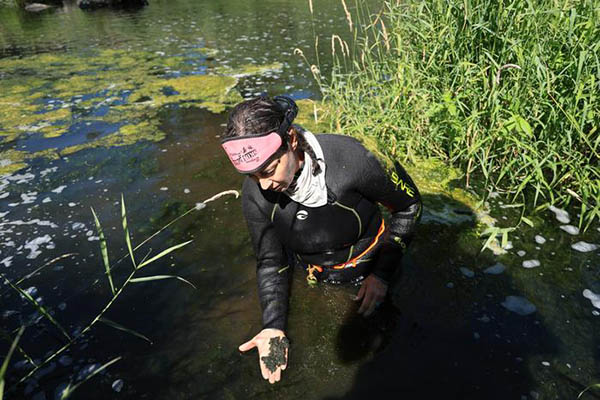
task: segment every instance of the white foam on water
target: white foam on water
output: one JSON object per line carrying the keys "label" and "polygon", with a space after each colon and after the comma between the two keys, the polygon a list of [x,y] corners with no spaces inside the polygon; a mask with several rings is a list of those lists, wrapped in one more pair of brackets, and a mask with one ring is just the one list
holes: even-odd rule
{"label": "white foam on water", "polygon": [[58,167],[53,167],[45,169],[40,172],[41,177],[45,177],[47,174],[52,173],[57,171]]}
{"label": "white foam on water", "polygon": [[5,177],[6,180],[15,182],[17,184],[27,183],[35,178],[35,175],[31,173],[24,173],[26,174],[21,174],[9,175]]}
{"label": "white foam on water", "polygon": [[490,318],[485,314],[481,317],[477,319],[480,321],[486,323],[490,322]]}
{"label": "white foam on water", "polygon": [[42,202],[43,203],[47,203],[53,201],[49,198],[51,197],[47,197],[43,199]]}
{"label": "white foam on water", "polygon": [[10,266],[12,263],[13,256],[9,256],[0,261],[0,264],[5,266],[6,267],[10,267]]}
{"label": "white foam on water", "polygon": [[549,206],[550,211],[554,212],[556,219],[560,222],[564,224],[568,224],[570,222],[570,218],[568,212],[566,212],[566,211],[553,206]]}
{"label": "white foam on water", "polygon": [[550,363],[546,361],[544,361],[540,363],[543,364],[541,365],[548,367],[550,366]]}
{"label": "white foam on water", "polygon": [[50,191],[57,194],[59,194],[68,186],[64,185],[62,185]]}
{"label": "white foam on water", "polygon": [[25,243],[24,248],[30,250],[30,254],[26,257],[29,259],[34,259],[38,257],[41,253],[40,248],[43,244],[47,248],[54,248],[54,244],[53,244],[50,236],[46,234],[46,235],[32,239],[32,240]]}
{"label": "white foam on water", "polygon": [[504,302],[501,303],[502,306],[511,311],[523,316],[528,315],[533,313],[537,310],[534,304],[533,304],[527,299],[523,297],[517,296],[507,296]]}
{"label": "white foam on water", "polygon": [[72,228],[73,230],[77,230],[84,229],[85,228],[85,224],[81,222],[75,222],[72,224]]}
{"label": "white foam on water", "polygon": [[73,360],[70,356],[66,355],[62,355],[58,360],[59,364],[60,364],[63,366],[68,366],[72,364]]}
{"label": "white foam on water", "polygon": [[82,380],[85,378],[97,369],[100,368],[101,365],[97,363],[93,364],[90,364],[82,368],[79,372],[78,377],[77,375],[77,380]]}
{"label": "white foam on water", "polygon": [[187,188],[185,188],[184,191],[185,194],[189,194],[191,191]]}
{"label": "white foam on water", "polygon": [[51,228],[58,228],[58,225],[55,224],[50,221],[47,221],[38,219],[34,219],[26,222],[21,220],[9,221],[1,223],[0,222],[0,226],[7,225],[14,225],[18,226],[23,225],[30,225],[47,226]]}
{"label": "white foam on water", "polygon": [[539,244],[543,244],[546,243],[546,239],[542,236],[540,235],[536,235],[535,238],[535,242]]}
{"label": "white foam on water", "polygon": [[583,296],[591,301],[592,304],[595,308],[600,309],[600,294],[597,294],[588,289],[583,290]]}
{"label": "white foam on water", "polygon": [[5,192],[0,194],[0,199],[2,199],[7,197],[11,194],[9,192]]}
{"label": "white foam on water", "polygon": [[34,202],[37,198],[37,192],[32,192],[28,193],[23,193],[21,194],[22,204],[30,204]]}
{"label": "white foam on water", "polygon": [[99,239],[99,237],[97,236],[89,236],[88,239],[88,241],[98,241]]}
{"label": "white foam on water", "polygon": [[504,272],[506,268],[502,263],[497,263],[489,267],[484,270],[484,273],[489,274],[496,275],[500,274]]}
{"label": "white foam on water", "polygon": [[168,189],[168,187],[161,187],[160,190],[163,191],[167,191]]}
{"label": "white foam on water", "polygon": [[580,232],[579,228],[576,227],[572,225],[561,225],[560,228],[561,229],[571,235],[578,235]]}
{"label": "white foam on water", "polygon": [[8,214],[9,214],[9,211],[7,211],[3,213],[0,212],[0,218],[2,218]]}
{"label": "white foam on water", "polygon": [[539,260],[533,259],[534,260],[529,260],[523,261],[522,266],[525,268],[529,268],[527,269],[539,267],[541,264]]}
{"label": "white foam on water", "polygon": [[467,277],[470,278],[474,277],[474,275],[475,275],[473,271],[465,267],[461,267],[459,268],[462,274]]}
{"label": "white foam on water", "polygon": [[69,207],[73,207],[77,205],[75,204],[77,203],[72,202],[68,203],[68,205]]}
{"label": "white foam on water", "polygon": [[582,241],[576,243],[571,245],[571,248],[577,251],[582,252],[588,252],[598,250],[599,246],[595,244],[589,243]]}

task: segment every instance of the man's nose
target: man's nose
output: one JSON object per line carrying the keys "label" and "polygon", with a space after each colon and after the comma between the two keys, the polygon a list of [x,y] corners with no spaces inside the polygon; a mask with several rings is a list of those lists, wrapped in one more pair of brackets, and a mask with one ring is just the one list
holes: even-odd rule
{"label": "man's nose", "polygon": [[268,190],[270,189],[272,185],[272,181],[271,180],[267,178],[262,178],[264,179],[259,179],[259,181],[260,185],[263,190]]}

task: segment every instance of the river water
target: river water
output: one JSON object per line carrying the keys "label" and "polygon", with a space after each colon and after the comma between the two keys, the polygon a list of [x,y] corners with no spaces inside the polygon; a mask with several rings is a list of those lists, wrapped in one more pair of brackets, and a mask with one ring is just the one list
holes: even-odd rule
{"label": "river water", "polygon": [[[484,240],[478,235],[491,220],[476,209],[468,191],[457,195],[445,169],[427,164],[408,168],[422,189],[426,209],[418,235],[391,291],[392,303],[367,320],[358,317],[351,298],[358,288],[308,287],[303,271],[295,271],[288,332],[292,342],[289,365],[278,385],[268,385],[260,376],[256,354],[240,355],[236,347],[261,329],[252,251],[238,199],[230,195],[200,206],[159,233],[135,253],[138,262],[187,239],[194,242],[147,266],[135,276],[178,275],[193,283],[196,289],[177,279],[130,283],[103,317],[144,335],[149,341],[100,323],[22,384],[14,384],[32,368],[20,353],[15,355],[8,372],[8,398],[54,399],[69,382],[77,383],[114,357],[123,358],[76,389],[73,399],[140,398],[274,399],[411,398],[509,399],[574,398],[588,384],[600,381],[597,364],[600,359],[599,311],[590,300],[600,289],[600,255],[597,249],[582,253],[580,242],[600,244],[598,224],[579,234],[566,226],[577,225],[577,209],[568,210],[569,217],[546,210],[532,215],[534,227],[522,226],[509,235],[510,243],[481,251]],[[141,10],[101,10],[85,13],[72,4],[33,15],[0,2],[0,154],[0,274],[13,283],[55,258],[66,255],[18,285],[55,317],[70,336],[77,336],[111,299],[111,290],[103,267],[98,235],[90,208],[95,209],[107,240],[114,284],[119,288],[133,269],[127,251],[121,220],[121,195],[125,201],[133,247],[214,194],[241,186],[242,178],[233,172],[218,143],[229,105],[254,95],[286,93],[301,101],[306,122],[313,113],[310,101],[319,99],[318,87],[305,60],[293,51],[298,48],[315,63],[315,36],[319,37],[320,68],[327,75],[332,33],[350,39],[342,3],[315,1],[312,15],[307,2],[219,0],[154,0]],[[11,338],[20,326],[27,326],[20,346],[37,364],[66,342],[60,331],[3,281],[0,285],[0,328]],[[515,225],[522,209],[505,206],[502,197],[490,196],[486,206],[498,227]],[[0,353],[5,355],[10,341],[2,339]],[[371,1],[371,10],[379,11],[379,2]]]}

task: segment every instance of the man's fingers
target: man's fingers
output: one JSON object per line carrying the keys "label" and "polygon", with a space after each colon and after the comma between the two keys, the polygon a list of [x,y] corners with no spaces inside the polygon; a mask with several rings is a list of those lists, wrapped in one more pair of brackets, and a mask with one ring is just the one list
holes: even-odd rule
{"label": "man's fingers", "polygon": [[363,315],[366,317],[370,316],[374,311],[375,310],[377,305],[377,302],[374,298],[370,303],[367,309]]}
{"label": "man's fingers", "polygon": [[287,368],[288,358],[288,353],[289,349],[286,349],[285,352],[285,363],[281,366],[281,370],[285,370]]}
{"label": "man's fingers", "polygon": [[271,374],[264,363],[259,359],[259,363],[261,371],[262,377],[265,379],[269,379],[270,381],[270,376]]}
{"label": "man's fingers", "polygon": [[356,301],[358,301],[362,299],[365,293],[365,286],[363,283],[360,288],[358,293],[354,299]]}
{"label": "man's fingers", "polygon": [[363,300],[359,308],[358,313],[361,314],[365,312],[368,308],[370,305],[371,300],[372,302],[372,297],[368,292],[363,299]]}
{"label": "man's fingers", "polygon": [[277,369],[271,376],[272,380],[272,382],[270,378],[270,382],[273,383],[280,381],[281,377],[281,368],[277,368]]}
{"label": "man's fingers", "polygon": [[256,347],[256,343],[255,343],[254,339],[251,340],[239,346],[239,351],[244,352]]}

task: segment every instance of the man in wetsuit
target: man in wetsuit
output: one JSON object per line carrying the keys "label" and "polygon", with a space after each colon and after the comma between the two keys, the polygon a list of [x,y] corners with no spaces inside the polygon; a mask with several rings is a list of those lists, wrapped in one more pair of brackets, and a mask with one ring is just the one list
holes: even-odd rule
{"label": "man in wetsuit", "polygon": [[[354,139],[348,136],[325,134],[316,136],[291,123],[298,112],[295,103],[288,97],[278,96],[272,99],[261,97],[238,104],[231,112],[222,143],[223,148],[238,171],[249,176],[243,184],[243,209],[257,258],[258,293],[263,313],[263,329],[253,338],[239,347],[241,352],[257,347],[262,375],[272,383],[280,380],[281,372],[286,368],[289,343],[285,336],[291,263],[306,267],[309,283],[323,282],[336,283],[362,282],[356,299],[361,302],[358,312],[368,317],[386,296],[388,285],[412,236],[421,208],[420,193],[404,169],[397,162],[392,174],[385,170],[375,156]],[[381,216],[378,203],[390,209],[391,219],[386,223]]]}

